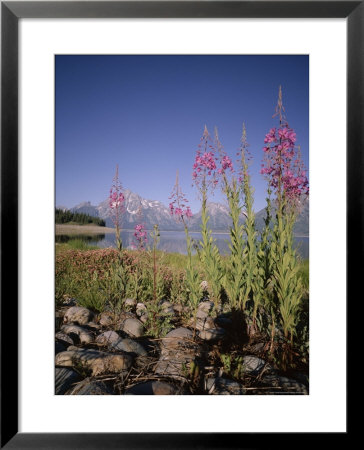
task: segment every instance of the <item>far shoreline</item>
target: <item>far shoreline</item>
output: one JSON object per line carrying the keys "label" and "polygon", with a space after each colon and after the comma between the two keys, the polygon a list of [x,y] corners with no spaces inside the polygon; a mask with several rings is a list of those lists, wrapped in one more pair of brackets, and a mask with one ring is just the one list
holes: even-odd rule
{"label": "far shoreline", "polygon": [[[115,233],[115,228],[105,227],[100,226],[92,224],[83,225],[71,224],[56,224],[55,230],[57,235],[78,234],[108,234]],[[211,232],[216,235],[228,235],[231,233],[229,231],[225,232],[212,230]],[[183,232],[183,230],[160,230],[160,232],[167,233],[173,233],[181,231]],[[294,235],[295,238],[309,238],[309,235]],[[122,231],[126,231],[130,232],[135,230],[133,229],[125,229],[120,230]],[[200,231],[192,231],[191,229],[190,233],[193,234],[200,233]],[[151,229],[146,231],[152,231]]]}
{"label": "far shoreline", "polygon": [[71,224],[56,224],[55,229],[56,235],[67,234],[100,234],[115,233],[115,228],[104,227],[92,224],[83,225]]}

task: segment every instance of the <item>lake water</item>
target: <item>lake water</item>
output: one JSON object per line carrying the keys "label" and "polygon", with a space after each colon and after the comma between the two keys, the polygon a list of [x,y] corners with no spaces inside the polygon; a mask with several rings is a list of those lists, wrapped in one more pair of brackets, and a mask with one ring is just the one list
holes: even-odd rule
{"label": "lake water", "polygon": [[[157,249],[167,252],[172,252],[186,254],[187,250],[186,246],[185,233],[180,231],[160,231],[160,242]],[[73,238],[81,239],[87,242],[91,245],[95,245],[101,248],[116,247],[114,233],[104,233],[106,234],[90,235],[56,235],[56,242],[66,242]],[[229,249],[228,245],[229,239],[229,234],[219,233],[213,233],[212,235],[221,253],[225,254],[229,253]],[[309,237],[295,237],[295,244],[298,251],[302,258],[307,259],[309,258]],[[122,231],[121,236],[124,248],[130,248],[134,238],[133,233],[135,231]],[[197,232],[190,232],[191,238],[198,242],[201,238],[201,233]],[[149,237],[149,241],[151,244],[151,240]]]}

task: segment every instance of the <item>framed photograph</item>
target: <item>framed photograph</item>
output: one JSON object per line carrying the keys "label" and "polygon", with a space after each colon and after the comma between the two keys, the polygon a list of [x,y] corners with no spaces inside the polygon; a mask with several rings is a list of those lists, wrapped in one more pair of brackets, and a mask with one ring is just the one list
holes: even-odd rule
{"label": "framed photograph", "polygon": [[301,433],[304,441],[313,433],[337,433],[347,437],[347,352],[346,303],[358,284],[361,265],[352,257],[362,245],[362,118],[363,2],[166,1],[62,2],[8,2],[1,2],[2,57],[1,226],[2,283],[1,314],[1,446],[7,448],[103,448],[106,439],[110,448],[176,447],[226,448],[254,446],[282,433]]}

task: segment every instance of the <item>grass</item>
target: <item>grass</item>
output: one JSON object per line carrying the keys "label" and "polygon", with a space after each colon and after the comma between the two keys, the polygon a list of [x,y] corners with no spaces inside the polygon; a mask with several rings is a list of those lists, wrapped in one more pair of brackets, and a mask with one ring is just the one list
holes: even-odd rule
{"label": "grass", "polygon": [[303,260],[302,261],[300,267],[299,272],[301,276],[304,287],[307,292],[309,291],[309,260],[307,259]]}
{"label": "grass", "polygon": [[89,250],[93,250],[100,249],[96,246],[92,245],[89,244],[85,241],[81,239],[71,239],[66,243],[58,244],[57,242],[56,247],[56,255],[62,252],[70,250],[79,250],[84,251]]}

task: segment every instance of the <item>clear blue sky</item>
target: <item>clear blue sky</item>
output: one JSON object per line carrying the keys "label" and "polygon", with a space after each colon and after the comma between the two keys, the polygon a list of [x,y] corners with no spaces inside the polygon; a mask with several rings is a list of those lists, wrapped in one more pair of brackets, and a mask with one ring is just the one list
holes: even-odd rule
{"label": "clear blue sky", "polygon": [[[83,201],[90,201],[95,205],[107,198],[117,163],[122,185],[148,199],[163,201],[166,205],[175,180],[176,169],[180,169],[180,185],[189,198],[193,213],[199,209],[196,190],[192,186],[192,165],[205,123],[212,135],[215,124],[218,128],[220,139],[227,153],[233,158],[239,146],[243,120],[246,125],[253,161],[251,168],[252,180],[255,190],[255,210],[265,207],[265,181],[259,173],[264,136],[276,122],[272,117],[276,105],[279,85],[282,85],[284,104],[289,125],[296,131],[305,164],[308,169],[309,103],[309,57],[304,55],[280,56],[242,56],[238,55],[194,56],[108,56],[58,55],[56,59],[56,205],[71,207]],[[220,202],[221,196],[217,193],[210,200]]]}

